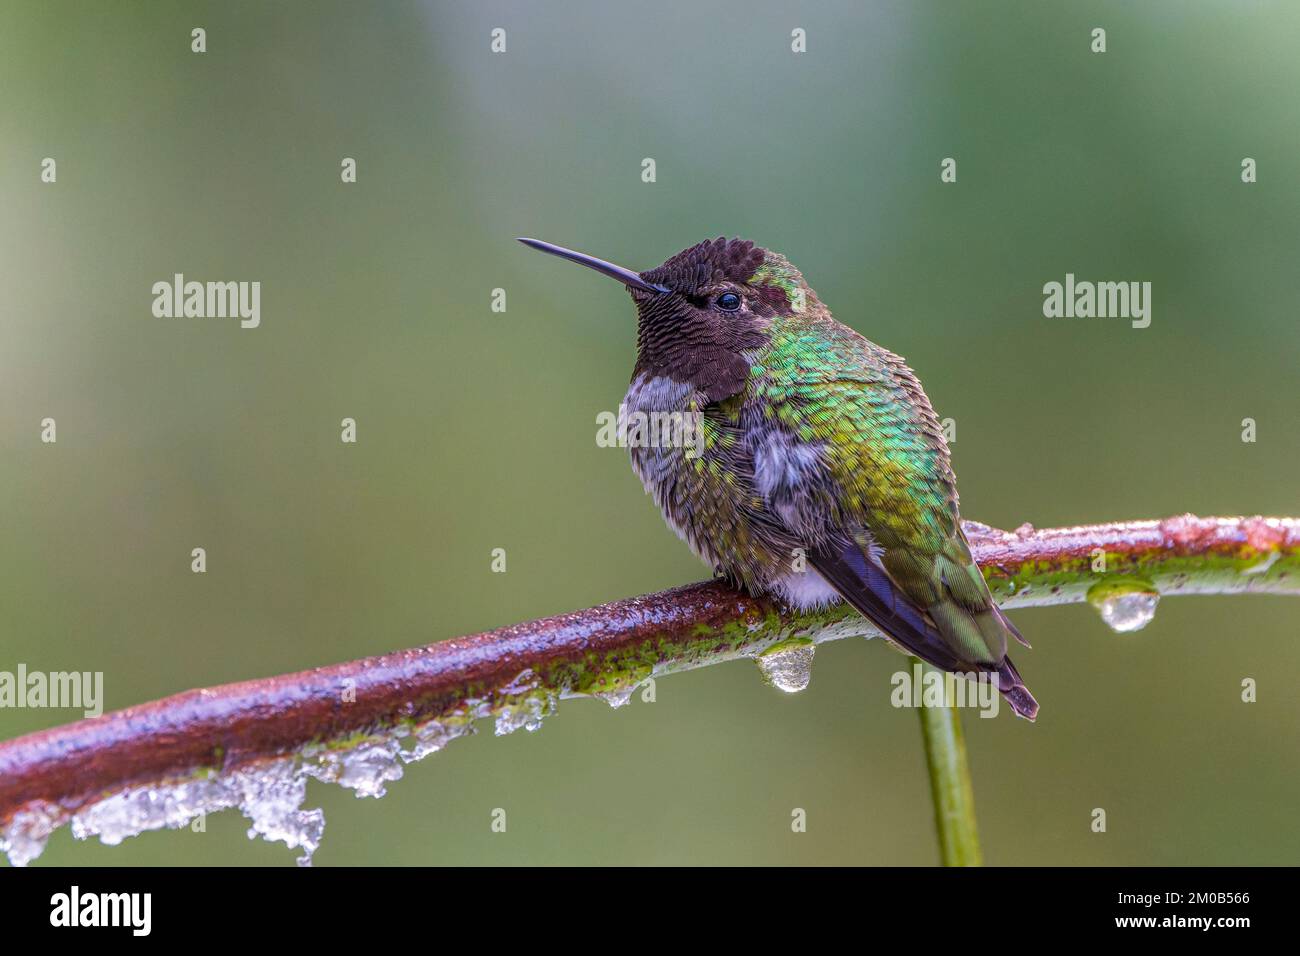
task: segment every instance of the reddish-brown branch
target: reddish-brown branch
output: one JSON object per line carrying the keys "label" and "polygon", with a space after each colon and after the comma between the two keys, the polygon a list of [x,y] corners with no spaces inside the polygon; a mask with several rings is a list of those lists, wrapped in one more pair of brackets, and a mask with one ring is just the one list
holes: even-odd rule
{"label": "reddish-brown branch", "polygon": [[[235,769],[305,747],[411,721],[480,716],[516,695],[521,675],[532,674],[534,684],[559,696],[596,692],[612,674],[643,677],[755,653],[793,631],[823,639],[870,631],[866,624],[842,609],[811,615],[791,615],[767,599],[752,598],[712,581],[414,649],[281,676],[197,690],[0,743],[0,825],[8,825],[16,812],[36,801],[66,815],[128,786],[182,779],[202,768]],[[1094,566],[1098,547],[1106,551],[1106,575],[1140,575],[1163,593],[1249,591],[1300,593],[1300,520],[1255,518],[1184,518],[1035,531],[1004,532],[971,523],[968,528],[977,558],[1005,606],[1076,601],[1099,579]]]}

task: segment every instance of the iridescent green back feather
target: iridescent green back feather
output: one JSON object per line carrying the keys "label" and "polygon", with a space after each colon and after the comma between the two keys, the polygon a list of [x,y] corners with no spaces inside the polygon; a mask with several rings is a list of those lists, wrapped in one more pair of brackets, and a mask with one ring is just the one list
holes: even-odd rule
{"label": "iridescent green back feather", "polygon": [[[807,442],[821,443],[825,465],[837,488],[834,499],[839,527],[861,529],[859,544],[865,549],[875,546],[887,575],[918,608],[927,613],[958,655],[971,663],[998,662],[1005,655],[1006,633],[959,526],[958,499],[943,430],[918,381],[904,360],[834,320],[805,285],[801,285],[806,308],[774,320],[768,347],[757,354],[746,401],[754,401],[772,418]],[[771,255],[754,280],[776,282],[785,292],[802,278],[780,258]]]}

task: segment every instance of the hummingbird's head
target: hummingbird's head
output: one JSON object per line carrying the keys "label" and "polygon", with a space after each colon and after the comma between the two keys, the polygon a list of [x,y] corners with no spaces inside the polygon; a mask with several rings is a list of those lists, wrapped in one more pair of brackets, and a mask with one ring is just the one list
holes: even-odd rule
{"label": "hummingbird's head", "polygon": [[679,382],[690,382],[713,402],[732,396],[743,388],[753,362],[747,354],[766,345],[775,320],[804,312],[817,301],[800,274],[784,257],[743,240],[721,237],[684,249],[654,269],[639,273],[568,249],[532,239],[519,240],[535,248],[583,264],[625,284],[638,310],[638,359],[635,375],[665,376]]}

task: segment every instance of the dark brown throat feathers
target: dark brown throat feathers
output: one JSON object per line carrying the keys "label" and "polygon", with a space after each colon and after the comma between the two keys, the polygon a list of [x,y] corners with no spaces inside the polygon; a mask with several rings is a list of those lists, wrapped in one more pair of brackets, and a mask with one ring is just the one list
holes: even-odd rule
{"label": "dark brown throat feathers", "polygon": [[751,242],[721,237],[700,243],[677,254],[658,267],[640,274],[646,282],[669,289],[668,294],[656,294],[629,287],[638,311],[638,357],[633,376],[664,377],[691,384],[714,403],[742,391],[751,367],[744,353],[763,346],[767,339],[768,319],[789,306],[780,290],[775,290],[782,300],[778,305],[767,292],[747,284],[765,260],[765,251]]}

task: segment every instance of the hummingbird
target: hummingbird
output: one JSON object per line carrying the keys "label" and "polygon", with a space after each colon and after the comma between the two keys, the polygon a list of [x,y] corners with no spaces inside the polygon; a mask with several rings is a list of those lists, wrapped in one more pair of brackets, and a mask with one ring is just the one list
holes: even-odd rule
{"label": "hummingbird", "polygon": [[961,526],[956,485],[943,429],[917,377],[903,359],[838,321],[787,258],[748,241],[721,237],[691,246],[649,271],[637,272],[580,252],[531,238],[519,242],[601,272],[626,286],[638,313],[637,359],[620,415],[679,415],[697,424],[703,438],[689,449],[661,442],[628,442],[633,469],[671,527],[714,572],[754,595],[771,594],[795,609],[810,610],[845,600],[902,650],[950,673],[987,673],[1016,714],[1033,721],[1039,708],[1007,654],[1008,637],[1029,645],[993,600]]}

